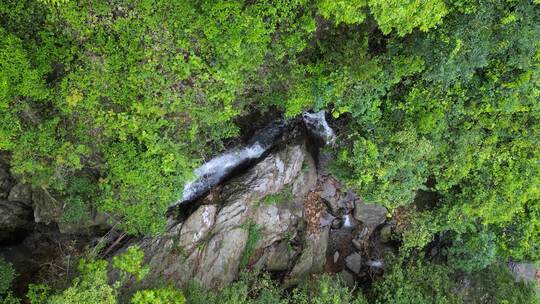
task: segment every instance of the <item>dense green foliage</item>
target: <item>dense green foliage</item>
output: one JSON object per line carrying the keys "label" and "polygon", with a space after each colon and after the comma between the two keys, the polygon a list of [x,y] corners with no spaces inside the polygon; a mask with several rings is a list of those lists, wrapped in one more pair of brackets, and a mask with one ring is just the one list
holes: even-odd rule
{"label": "dense green foliage", "polygon": [[0,257],[0,295],[2,295],[6,293],[9,289],[13,280],[15,277],[15,272],[11,264],[6,261],[5,260],[1,255]]}
{"label": "dense green foliage", "polygon": [[[64,0],[7,0],[0,2],[0,150],[10,153],[12,173],[63,201],[65,222],[81,221],[96,209],[110,214],[129,234],[158,233],[163,229],[166,205],[180,198],[183,184],[192,177],[192,169],[208,156],[224,148],[226,140],[239,135],[238,118],[255,111],[277,111],[290,118],[306,110],[327,108],[341,125],[333,172],[368,201],[387,206],[397,217],[405,208],[407,221],[400,227],[402,256],[413,256],[437,236],[449,244],[443,253],[446,265],[408,264],[390,271],[385,282],[375,286],[382,302],[452,302],[448,297],[452,273],[475,273],[503,259],[540,261],[540,20],[540,3],[536,0],[382,0],[174,1],[124,0],[112,2]],[[89,278],[82,275],[72,287],[54,298],[93,297],[99,292],[105,301],[113,298],[115,289],[107,285],[99,262]],[[139,294],[140,299],[167,299],[172,291],[158,289]],[[437,293],[422,283],[430,272],[437,273]],[[114,265],[130,274],[139,264]],[[420,205],[422,193],[431,193],[436,199]],[[275,204],[281,199],[270,197],[260,203]],[[256,240],[256,231],[250,227],[250,235]],[[501,279],[499,271],[490,274]],[[251,255],[246,252],[244,265]]]}
{"label": "dense green foliage", "polygon": [[[218,291],[208,291],[193,282],[183,290],[168,286],[152,289],[140,289],[131,296],[130,303],[137,304],[149,303],[154,304],[168,303],[179,304],[272,304],[280,303],[303,304],[357,304],[378,303],[407,304],[432,303],[495,303],[538,304],[540,300],[532,286],[521,283],[516,283],[507,268],[497,265],[471,275],[457,276],[441,265],[430,262],[395,260],[388,272],[383,278],[376,281],[373,288],[367,292],[347,287],[342,280],[326,276],[321,276],[307,281],[291,290],[284,290],[266,274],[243,273],[238,281]],[[79,275],[68,289],[56,294],[45,285],[32,285],[27,296],[31,304],[106,303],[116,303],[120,302],[119,289],[123,283],[119,281],[107,285],[106,261],[81,261]],[[140,250],[132,247],[131,252],[121,257],[132,261],[135,254],[142,257]],[[136,272],[141,270],[141,259],[132,264],[140,266],[131,269]],[[19,303],[12,297],[13,303]]]}

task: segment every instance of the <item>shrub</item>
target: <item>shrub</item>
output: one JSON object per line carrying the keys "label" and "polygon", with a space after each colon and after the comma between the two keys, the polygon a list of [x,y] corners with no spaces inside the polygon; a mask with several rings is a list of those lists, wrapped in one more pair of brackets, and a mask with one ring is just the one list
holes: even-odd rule
{"label": "shrub", "polygon": [[375,283],[374,290],[375,298],[377,303],[413,304],[430,303],[462,303],[462,299],[452,291],[457,285],[450,279],[450,269],[444,266],[418,260],[405,261],[403,260],[386,261],[386,264],[391,267],[384,277]]}
{"label": "shrub", "polygon": [[177,290],[172,287],[168,287],[164,288],[147,290],[140,290],[135,293],[132,298],[131,301],[132,304],[182,304],[186,303],[185,297],[181,291]]}
{"label": "shrub", "polygon": [[0,295],[5,294],[7,293],[11,286],[11,284],[15,277],[15,271],[12,266],[12,264],[8,262],[1,256],[0,257]]}

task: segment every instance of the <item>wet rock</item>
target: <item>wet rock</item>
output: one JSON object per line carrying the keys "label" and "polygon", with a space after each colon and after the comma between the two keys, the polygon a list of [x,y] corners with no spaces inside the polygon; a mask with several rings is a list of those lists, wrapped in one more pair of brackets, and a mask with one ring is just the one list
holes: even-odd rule
{"label": "wet rock", "polygon": [[324,265],[326,262],[326,252],[328,243],[329,227],[321,231],[319,235],[306,236],[304,247],[300,256],[284,283],[285,287],[296,285],[305,280],[309,275],[322,272]]}
{"label": "wet rock", "polygon": [[247,229],[241,228],[236,228],[217,235],[211,239],[205,247],[199,258],[200,264],[195,274],[195,280],[199,282],[204,287],[216,289],[221,288],[233,281],[238,276],[240,261],[249,236]]}
{"label": "wet rock", "polygon": [[337,274],[338,278],[342,280],[348,287],[354,287],[356,283],[355,280],[354,276],[348,271],[347,270],[343,270]]}
{"label": "wet rock", "polygon": [[0,164],[0,199],[7,199],[11,188],[13,187],[14,182],[7,168],[7,166],[4,166],[1,162]]}
{"label": "wet rock", "polygon": [[327,152],[323,150],[324,151],[320,151],[318,159],[318,174],[322,176],[324,175],[328,175],[331,173],[330,170],[330,165],[334,159],[334,154]]}
{"label": "wet rock", "polygon": [[338,203],[338,206],[342,209],[344,213],[351,213],[353,210],[355,206],[355,202],[360,200],[358,196],[352,191],[348,190]]}
{"label": "wet rock", "polygon": [[361,222],[372,231],[379,225],[383,223],[386,219],[387,210],[385,207],[373,204],[368,204],[357,201],[355,207],[354,212],[354,216],[357,220]]}
{"label": "wet rock", "polygon": [[14,236],[11,234],[18,230],[27,228],[32,222],[31,209],[27,205],[20,202],[0,200],[0,241],[6,240]]}
{"label": "wet rock", "polygon": [[332,221],[331,228],[334,229],[340,229],[343,225],[343,220],[340,218],[336,218]]}
{"label": "wet rock", "polygon": [[[335,224],[335,219],[340,220],[336,218],[327,211],[325,210],[320,220],[320,227],[324,227],[329,226],[333,227]],[[338,228],[334,228],[332,229],[336,229]]]}
{"label": "wet rock", "polygon": [[331,176],[324,176],[321,183],[320,188],[320,195],[330,210],[333,215],[338,216],[349,213],[353,210],[354,206],[354,201],[358,198],[352,191],[348,191],[345,193],[343,193],[339,190],[342,189],[341,183]]}
{"label": "wet rock", "polygon": [[275,244],[269,248],[265,267],[267,271],[283,271],[287,270],[290,265],[290,261],[294,258],[296,251],[284,241]]}
{"label": "wet rock", "polygon": [[202,205],[184,222],[179,239],[179,244],[182,248],[188,252],[190,252],[194,249],[198,242],[205,238],[208,234],[215,221],[216,211],[217,213],[217,207],[214,205]]}
{"label": "wet rock", "polygon": [[362,265],[362,258],[360,254],[356,252],[350,255],[345,258],[345,263],[347,267],[348,268],[352,271],[357,274],[359,273]]}
{"label": "wet rock", "polygon": [[10,190],[8,198],[9,201],[18,202],[20,202],[26,205],[30,206],[32,202],[32,191],[31,186],[26,184],[20,183],[18,183]]}
{"label": "wet rock", "polygon": [[32,193],[32,197],[34,213],[34,218],[36,223],[43,223],[48,224],[52,222],[59,222],[62,217],[62,203],[50,195],[46,190],[40,188],[36,188]]}
{"label": "wet rock", "polygon": [[390,225],[386,225],[382,227],[380,231],[380,238],[381,242],[386,243],[390,242],[392,237],[392,230]]}

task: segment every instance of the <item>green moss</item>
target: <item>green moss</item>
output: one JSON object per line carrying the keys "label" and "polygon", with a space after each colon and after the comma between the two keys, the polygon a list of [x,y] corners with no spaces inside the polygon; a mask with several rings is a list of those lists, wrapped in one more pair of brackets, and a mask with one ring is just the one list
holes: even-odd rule
{"label": "green moss", "polygon": [[247,223],[249,224],[244,225],[244,229],[247,229],[248,233],[248,238],[241,257],[240,262],[240,269],[243,269],[247,267],[250,260],[254,255],[257,243],[261,240],[262,236],[260,228],[256,224],[252,223]]}
{"label": "green moss", "polygon": [[292,190],[292,186],[290,185],[286,185],[279,193],[271,194],[267,195],[261,199],[260,198],[259,205],[277,205],[283,203],[291,202],[293,198]]}

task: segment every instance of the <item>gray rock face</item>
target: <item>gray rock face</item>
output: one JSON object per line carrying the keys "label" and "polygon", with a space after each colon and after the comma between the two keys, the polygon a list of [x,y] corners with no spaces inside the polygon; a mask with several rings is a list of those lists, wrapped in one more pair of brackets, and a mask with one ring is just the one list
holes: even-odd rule
{"label": "gray rock face", "polygon": [[345,262],[347,267],[348,268],[352,271],[357,274],[359,273],[362,265],[362,258],[360,254],[356,252],[350,255],[345,258]]}
{"label": "gray rock face", "polygon": [[8,198],[9,201],[19,202],[24,204],[30,206],[32,202],[32,190],[30,186],[30,185],[29,185],[21,183],[17,184],[10,190]]}
{"label": "gray rock face", "polygon": [[293,259],[296,254],[296,252],[286,241],[282,241],[271,246],[267,251],[267,257],[264,259],[260,259],[265,262],[263,263],[267,266],[264,268],[268,271],[284,271],[288,269]]}
{"label": "gray rock face", "polygon": [[329,233],[329,227],[326,227],[326,229],[322,230],[319,235],[306,236],[304,248],[295,265],[284,284],[286,286],[290,286],[298,284],[306,279],[310,275],[315,273],[322,272],[324,265],[326,262],[326,255]]}
{"label": "gray rock face", "polygon": [[[245,253],[249,251],[247,267],[275,271],[284,271],[294,264],[297,250],[290,245],[290,238],[296,235],[302,215],[304,196],[315,185],[317,178],[315,164],[304,144],[300,143],[287,146],[280,151],[269,155],[245,173],[224,184],[220,197],[221,205],[202,205],[183,222],[171,221],[166,234],[157,238],[147,238],[139,242],[151,267],[151,272],[145,280],[165,279],[181,287],[193,278],[207,288],[220,288],[233,281],[240,270],[240,263]],[[302,254],[311,253],[310,263],[299,268],[305,269],[297,273],[309,273],[314,267],[322,269],[325,256],[325,240],[324,236],[305,245]],[[263,198],[269,195],[280,195],[286,191],[293,195],[283,195],[284,199],[276,204],[261,204]],[[250,235],[254,229],[257,235]]]}
{"label": "gray rock face", "polygon": [[348,286],[352,288],[353,287],[354,287],[356,283],[355,280],[354,276],[348,271],[346,270],[342,270],[342,271],[338,273],[338,277]]}
{"label": "gray rock face", "polygon": [[304,112],[302,115],[303,120],[307,128],[313,136],[323,142],[323,144],[328,145],[335,143],[336,138],[335,134],[332,128],[328,124],[325,117],[325,110],[320,111],[315,113]]}
{"label": "gray rock face", "polygon": [[237,277],[239,270],[240,260],[247,243],[249,235],[246,229],[238,227],[217,235],[211,239],[200,255],[200,263],[194,278],[204,286],[210,288],[220,288],[231,282]]}
{"label": "gray rock face", "polygon": [[32,196],[33,205],[35,222],[48,224],[52,222],[56,222],[60,220],[62,215],[62,204],[48,193],[47,191],[38,188],[33,191]]}
{"label": "gray rock face", "polygon": [[7,166],[0,162],[0,199],[7,199],[11,188],[12,188],[14,182],[7,168]]}
{"label": "gray rock face", "polygon": [[354,216],[357,220],[361,222],[372,231],[379,225],[383,223],[386,219],[387,209],[382,206],[372,204],[368,204],[357,201],[355,207],[354,212]]}
{"label": "gray rock face", "polygon": [[19,229],[25,228],[31,221],[31,209],[26,205],[22,203],[2,200],[0,200],[0,241],[10,238],[10,234]]}

